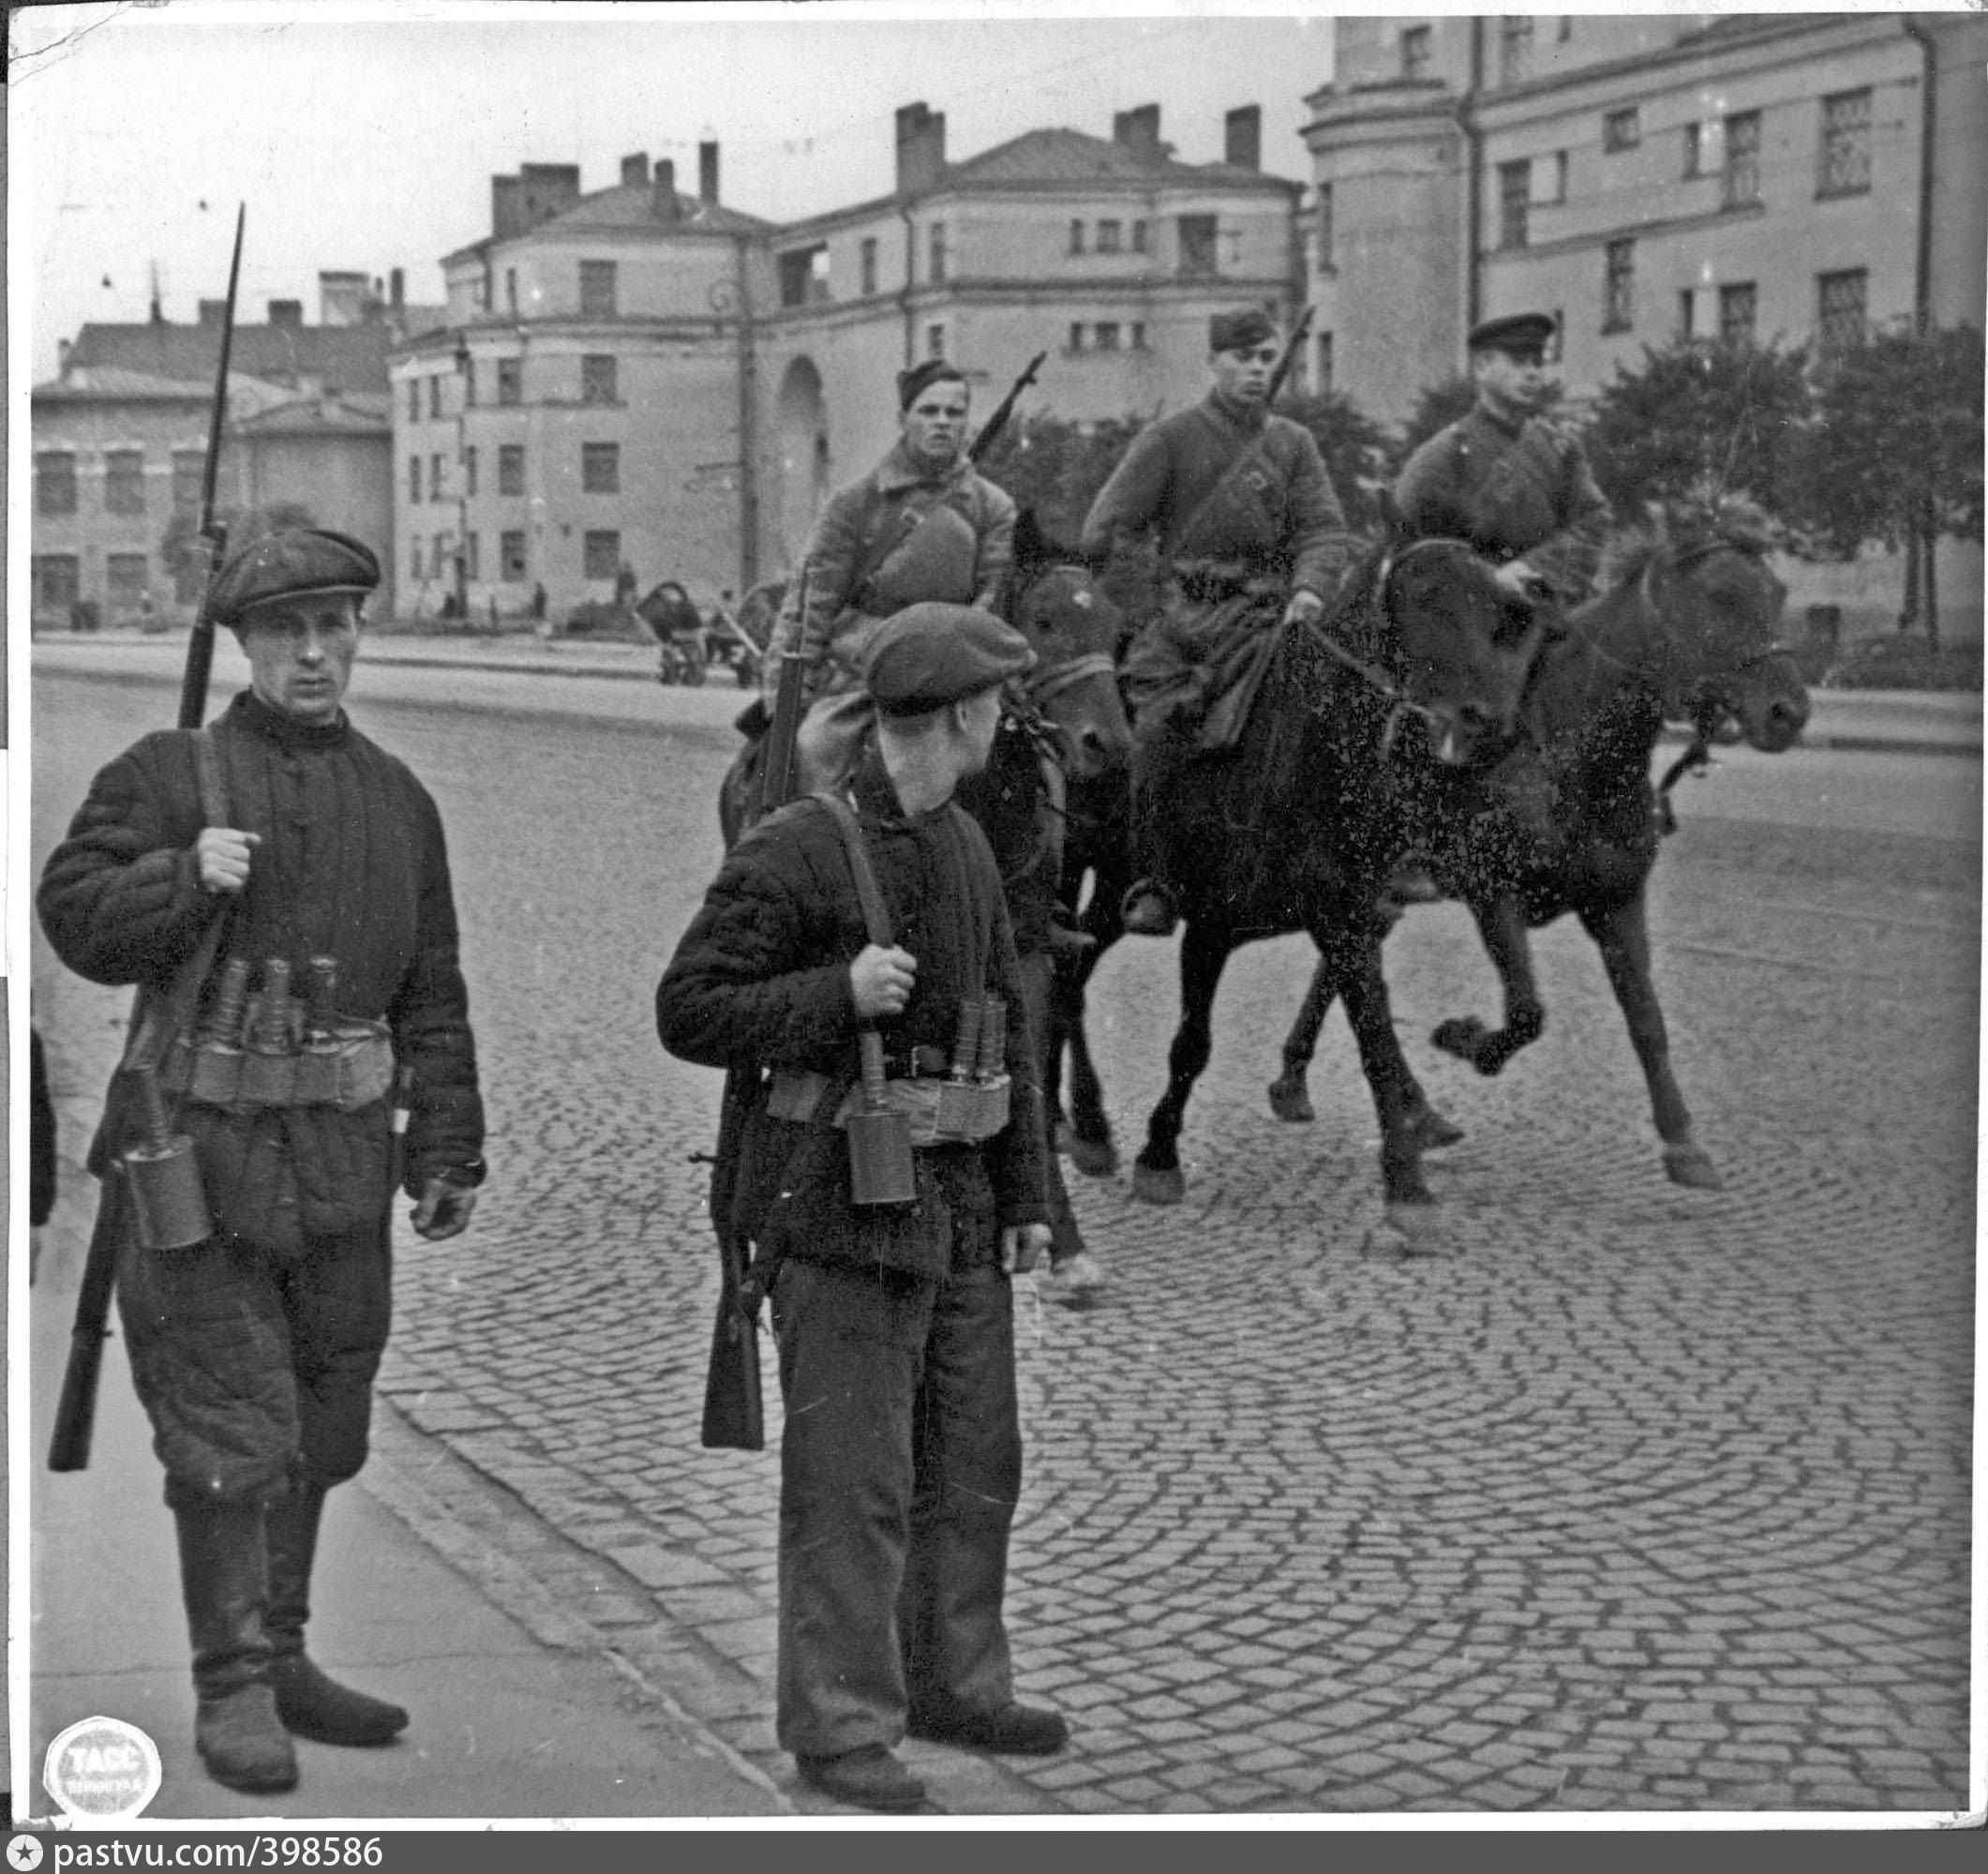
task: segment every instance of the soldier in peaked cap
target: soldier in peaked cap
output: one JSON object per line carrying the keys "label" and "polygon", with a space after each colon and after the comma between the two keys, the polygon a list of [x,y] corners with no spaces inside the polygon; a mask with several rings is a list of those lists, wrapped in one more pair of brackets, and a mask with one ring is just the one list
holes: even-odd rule
{"label": "soldier in peaked cap", "polygon": [[[276,1792],[298,1781],[291,1734],[351,1747],[386,1745],[409,1723],[407,1711],[331,1680],[304,1650],[312,1568],[327,1492],[364,1464],[372,1384],[388,1332],[393,1085],[411,1090],[399,1171],[418,1236],[441,1241],[467,1225],[482,1177],[483,1117],[442,827],[432,799],[407,767],[351,727],[342,705],[361,632],[361,602],[381,577],[373,553],[345,534],[292,528],[254,542],[216,574],[211,605],[242,642],[251,682],[208,729],[151,733],[103,769],[43,873],[37,902],[43,929],[65,964],[99,984],[135,983],[151,999],[186,996],[190,1012],[157,1076],[194,1147],[214,1234],[189,1249],[121,1248],[115,1285],[136,1389],[152,1424],[175,1525],[197,1697],[195,1742],[211,1776],[235,1790]],[[135,1142],[127,1074],[117,1075],[106,1102],[101,1171]]]}
{"label": "soldier in peaked cap", "polygon": [[[758,1102],[745,1126],[732,1221],[770,1286],[785,1408],[780,1519],[777,1735],[810,1784],[845,1802],[888,1812],[918,1807],[924,1791],[893,1753],[905,1734],[998,1753],[1048,1754],[1067,1740],[1060,1716],[1016,1702],[1003,1609],[1009,1539],[1023,1466],[1013,1358],[1011,1274],[1031,1267],[1049,1238],[1040,1102],[1009,922],[994,861],[979,826],[950,800],[956,782],[985,766],[999,718],[998,685],[1032,664],[1025,639],[982,611],[928,602],[903,608],[875,631],[866,670],[878,732],[860,756],[845,795],[889,914],[889,944],[872,939],[836,819],[818,798],[796,802],[757,824],[730,852],[658,985],[658,1035],[673,1055],[758,1075]],[[880,1208],[857,1204],[842,1118],[858,1077],[858,1032],[869,1025],[882,1035],[891,1100],[915,1103],[947,1071],[964,1003],[1002,998],[1008,1108],[950,1137],[913,1132],[916,1202]]]}
{"label": "soldier in peaked cap", "polygon": [[[798,781],[805,791],[827,784],[846,772],[874,711],[861,687],[864,658],[881,622],[908,605],[931,601],[994,611],[1011,562],[1015,509],[1009,496],[977,473],[966,457],[969,387],[961,369],[942,360],[929,360],[898,375],[899,440],[876,469],[832,496],[819,516],[805,552],[807,613],[800,614],[800,578],[792,583],[775,641],[778,650],[799,650],[809,659],[808,711],[797,739]],[[781,659],[770,655],[765,667],[770,684],[777,676]]]}
{"label": "soldier in peaked cap", "polygon": [[1267,394],[1279,354],[1277,328],[1261,309],[1248,307],[1211,318],[1209,331],[1212,386],[1204,401],[1142,429],[1093,504],[1083,529],[1084,550],[1103,555],[1152,539],[1169,574],[1160,616],[1143,628],[1125,664],[1125,681],[1135,710],[1134,843],[1144,876],[1126,893],[1126,930],[1162,936],[1173,927],[1179,868],[1189,860],[1170,850],[1170,798],[1188,762],[1235,745],[1276,643],[1278,624],[1323,617],[1352,557],[1353,543],[1314,437],[1300,425],[1267,411]]}

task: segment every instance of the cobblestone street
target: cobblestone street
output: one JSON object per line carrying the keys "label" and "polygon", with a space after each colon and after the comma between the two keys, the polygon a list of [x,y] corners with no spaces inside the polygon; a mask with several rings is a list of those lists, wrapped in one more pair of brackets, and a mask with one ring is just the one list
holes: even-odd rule
{"label": "cobblestone street", "polygon": [[[1070,1182],[1112,1289],[1082,1313],[1024,1296],[1018,1315],[1028,1460],[1009,1603],[1021,1693],[1070,1715],[1072,1747],[1037,1764],[999,1766],[925,1745],[906,1753],[950,1812],[1966,1809],[1981,814],[1979,760],[1798,750],[1774,762],[1739,751],[1687,788],[1655,881],[1652,924],[1679,1078],[1727,1189],[1701,1194],[1665,1182],[1640,1077],[1592,946],[1570,921],[1538,937],[1547,1034],[1493,1082],[1426,1045],[1443,1015],[1496,1012],[1496,982],[1459,908],[1416,909],[1389,944],[1390,982],[1412,1065],[1467,1138],[1429,1162],[1447,1221],[1442,1253],[1402,1260],[1381,1234],[1374,1113],[1337,1013],[1311,1075],[1317,1124],[1280,1124],[1263,1094],[1310,967],[1302,939],[1254,946],[1233,959],[1217,1009],[1215,1058],[1187,1116],[1183,1206],[1134,1207],[1125,1178]],[[717,1274],[703,1197],[719,1076],[666,1058],[653,1039],[653,985],[718,859],[715,783],[733,748],[736,693],[361,666],[353,715],[428,783],[447,824],[490,1117],[492,1179],[470,1234],[432,1248],[401,1232],[396,1331],[381,1389],[408,1423],[509,1492],[545,1526],[540,1579],[608,1650],[633,1659],[806,1811],[830,1807],[799,1788],[771,1734],[777,1389],[767,1353],[768,1452],[706,1453],[696,1436]],[[36,690],[35,872],[97,764],[171,712],[168,689],[44,670]],[[1092,1031],[1128,1168],[1164,1079],[1176,945],[1129,939],[1095,980]],[[95,1099],[117,1047],[128,997],[64,976],[36,937],[35,1009],[67,1100]]]}

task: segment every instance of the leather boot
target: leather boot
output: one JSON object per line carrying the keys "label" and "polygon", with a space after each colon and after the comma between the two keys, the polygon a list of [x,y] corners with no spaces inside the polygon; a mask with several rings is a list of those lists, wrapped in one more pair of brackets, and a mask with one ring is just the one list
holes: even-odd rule
{"label": "leather boot", "polygon": [[211,1777],[227,1787],[253,1794],[287,1791],[296,1786],[299,1774],[291,1742],[278,1717],[270,1679],[271,1649],[264,1624],[268,1590],[263,1513],[260,1506],[214,1506],[175,1511],[182,1584],[193,1654],[193,1676],[197,1698],[195,1746]]}
{"label": "leather boot", "polygon": [[1178,923],[1178,911],[1172,892],[1157,879],[1146,877],[1135,882],[1125,893],[1120,906],[1121,924],[1128,935],[1163,937],[1172,935]]}
{"label": "leather boot", "polygon": [[290,1732],[317,1742],[348,1747],[378,1747],[391,1742],[411,1721],[405,1708],[345,1687],[323,1673],[306,1655],[304,1633],[309,1612],[309,1583],[326,1492],[324,1486],[300,1481],[268,1513],[270,1600],[267,1627],[274,1656],[270,1674],[278,1716]]}

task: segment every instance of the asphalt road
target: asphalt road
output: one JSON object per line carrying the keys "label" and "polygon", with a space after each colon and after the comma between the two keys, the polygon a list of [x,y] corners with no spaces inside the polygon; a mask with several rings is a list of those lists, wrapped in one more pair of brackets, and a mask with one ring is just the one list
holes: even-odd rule
{"label": "asphalt road", "polygon": [[[1591,948],[1566,924],[1539,940],[1548,1031],[1495,1083],[1434,1055],[1419,1039],[1445,1013],[1493,1011],[1494,982],[1458,911],[1417,910],[1390,944],[1390,978],[1416,1071],[1469,1137],[1435,1162],[1450,1253],[1403,1263],[1375,1242],[1374,1119],[1338,1016],[1312,1075],[1317,1125],[1281,1126],[1262,1099],[1309,964],[1301,940],[1259,945],[1234,960],[1218,1006],[1216,1055],[1181,1141],[1188,1200],[1165,1211],[1130,1206],[1122,1182],[1078,1183],[1080,1212],[1115,1282],[1099,1309],[1024,1308],[1020,1349],[1029,1457],[1009,1606],[1023,1691],[1071,1713],[1074,1746],[1045,1764],[998,1768],[924,1746],[912,1752],[944,1809],[1085,1812],[1966,1808],[1981,771],[1978,762],[1800,751],[1773,761],[1740,752],[1688,787],[1654,887],[1655,943],[1680,1078],[1728,1189],[1697,1194],[1664,1182],[1635,1064]],[[701,1189],[717,1076],[667,1060],[652,1040],[651,988],[719,854],[712,802],[736,693],[373,666],[361,671],[356,714],[437,793],[448,827],[491,1116],[493,1180],[469,1237],[400,1258],[397,1327],[381,1387],[403,1413],[599,1565],[579,1614],[625,1657],[678,1671],[679,1696],[738,1751],[790,1784],[770,1732],[775,1459],[701,1452],[695,1426],[715,1275]],[[171,708],[158,686],[37,678],[35,865],[97,764]],[[1093,1028],[1127,1157],[1163,1080],[1173,945],[1132,941],[1099,969]],[[61,977],[37,937],[36,993],[65,1090],[86,1102],[114,1052],[123,998]]]}

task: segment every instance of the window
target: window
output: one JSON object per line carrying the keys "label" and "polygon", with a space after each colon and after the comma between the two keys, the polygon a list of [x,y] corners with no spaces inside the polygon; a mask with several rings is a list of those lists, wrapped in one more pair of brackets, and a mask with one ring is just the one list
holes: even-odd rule
{"label": "window", "polygon": [[1603,117],[1602,141],[1604,151],[1613,153],[1637,147],[1640,141],[1639,110],[1634,105],[1606,112]]}
{"label": "window", "polygon": [[499,450],[499,494],[503,495],[522,495],[525,491],[525,449],[523,444],[501,444]]}
{"label": "window", "polygon": [[80,595],[80,560],[74,554],[34,555],[32,562],[33,596],[32,607],[36,613],[53,613],[66,619],[70,607]]}
{"label": "window", "polygon": [[1096,252],[1102,254],[1115,254],[1121,251],[1122,224],[1116,219],[1100,219],[1097,225],[1096,235]]}
{"label": "window", "polygon": [[411,504],[418,504],[422,499],[421,458],[417,453],[408,457],[409,489],[408,499]]}
{"label": "window", "polygon": [[1431,55],[1432,29],[1426,24],[1404,29],[1400,36],[1399,46],[1402,78],[1418,81],[1425,76]]}
{"label": "window", "polygon": [[1745,345],[1753,343],[1756,336],[1756,291],[1755,283],[1746,282],[1721,286],[1719,290],[1719,336],[1722,342],[1730,345]]}
{"label": "window", "polygon": [[411,422],[421,421],[420,382],[419,378],[411,378],[408,382],[408,419]]}
{"label": "window", "polygon": [[515,583],[521,582],[526,577],[526,535],[522,530],[501,532],[500,539],[501,577],[505,582]]}
{"label": "window", "polygon": [[877,262],[878,245],[875,238],[866,238],[861,241],[859,251],[860,291],[863,297],[874,296],[877,291]]}
{"label": "window", "polygon": [[1069,224],[1069,252],[1073,255],[1082,255],[1085,250],[1084,232],[1085,223],[1081,219],[1073,219]]}
{"label": "window", "polygon": [[125,516],[139,515],[144,513],[143,453],[136,450],[112,450],[105,453],[104,507],[107,514]]}
{"label": "window", "polygon": [[1823,98],[1820,163],[1817,194],[1824,197],[1868,192],[1871,187],[1871,145],[1872,93],[1868,87]]}
{"label": "window", "polygon": [[1569,153],[1563,150],[1555,153],[1553,172],[1553,193],[1549,200],[1555,203],[1564,203],[1567,199],[1569,173]]}
{"label": "window", "polygon": [[1329,331],[1319,335],[1316,347],[1316,364],[1315,393],[1322,396],[1329,394],[1334,390],[1334,335]]}
{"label": "window", "polygon": [[582,488],[584,492],[611,494],[620,492],[620,470],[619,444],[612,442],[588,442],[582,444]]}
{"label": "window", "polygon": [[586,404],[613,404],[618,402],[618,358],[611,354],[586,354],[581,358],[581,401]]}
{"label": "window", "polygon": [[586,531],[583,543],[583,576],[590,580],[613,580],[618,577],[620,562],[620,535],[616,530]]}
{"label": "window", "polygon": [[1633,325],[1634,239],[1622,239],[1607,242],[1605,252],[1605,288],[1601,328],[1606,334],[1628,330]]}
{"label": "window", "polygon": [[1573,23],[1572,16],[1560,16],[1556,37],[1557,42],[1565,43],[1571,39]]}
{"label": "window", "polygon": [[172,453],[172,507],[174,512],[197,513],[202,497],[204,479],[204,455],[197,450],[176,450]]}
{"label": "window", "polygon": [[1129,346],[1134,352],[1143,352],[1146,350],[1146,327],[1143,322],[1133,322],[1130,326]]}
{"label": "window", "polygon": [[1695,290],[1686,287],[1679,292],[1678,335],[1680,338],[1688,339],[1694,336],[1695,326]]}
{"label": "window", "polygon": [[1702,126],[1699,122],[1687,122],[1682,128],[1682,157],[1681,173],[1683,178],[1690,179],[1702,174],[1703,143]]}
{"label": "window", "polygon": [[481,579],[480,565],[479,535],[472,532],[465,534],[465,577],[471,580]]}
{"label": "window", "polygon": [[826,301],[830,297],[828,273],[829,257],[826,244],[783,253],[778,258],[781,303],[784,307],[795,307]]}
{"label": "window", "polygon": [[71,452],[39,452],[36,458],[37,492],[37,512],[47,516],[74,514],[77,508],[75,457]]}
{"label": "window", "polygon": [[1861,344],[1866,336],[1867,270],[1860,269],[1818,275],[1818,323],[1819,348],[1825,355],[1833,355]]}
{"label": "window", "polygon": [[1218,275],[1217,217],[1211,215],[1179,216],[1177,223],[1179,246],[1179,272],[1183,277],[1214,277]]}
{"label": "window", "polygon": [[1114,321],[1097,323],[1095,334],[1095,348],[1099,352],[1117,352],[1120,348],[1121,327]]}
{"label": "window", "polygon": [[438,452],[430,457],[429,500],[438,501],[444,499],[444,457]]}
{"label": "window", "polygon": [[613,262],[583,261],[579,263],[580,277],[580,315],[584,318],[614,318],[617,313],[617,264]]}
{"label": "window", "polygon": [[928,326],[926,334],[927,356],[933,359],[943,359],[945,355],[945,328],[943,323],[934,323]]}
{"label": "window", "polygon": [[517,405],[522,402],[522,360],[518,358],[500,358],[497,362],[497,401],[500,406]]}
{"label": "window", "polygon": [[142,553],[111,553],[106,556],[107,597],[112,607],[135,607],[145,594],[148,587],[148,557]]}
{"label": "window", "polygon": [[473,444],[464,448],[463,457],[466,497],[474,497],[477,493],[477,449]]}
{"label": "window", "polygon": [[1756,111],[1732,114],[1725,120],[1725,149],[1723,177],[1723,201],[1730,208],[1759,201],[1759,166],[1761,133],[1761,114]]}
{"label": "window", "polygon": [[1084,338],[1085,327],[1080,322],[1073,322],[1069,328],[1069,352],[1073,353],[1081,353],[1084,349]]}
{"label": "window", "polygon": [[929,226],[928,236],[930,281],[934,284],[943,283],[947,277],[947,231],[944,222],[934,222]]}
{"label": "window", "polygon": [[420,535],[416,535],[411,538],[411,577],[417,582],[425,579],[424,561],[422,542]]}
{"label": "window", "polygon": [[431,419],[440,420],[442,414],[442,378],[439,375],[433,375],[428,379],[429,392],[429,414]]}
{"label": "window", "polygon": [[464,409],[475,407],[476,399],[475,360],[465,353],[461,362],[461,375],[464,390]]}
{"label": "window", "polygon": [[1530,76],[1534,22],[1532,17],[1523,15],[1502,17],[1500,37],[1502,82],[1508,85],[1522,82]]}
{"label": "window", "polygon": [[1130,224],[1130,247],[1132,252],[1143,255],[1148,252],[1148,223],[1143,218],[1133,220]]}
{"label": "window", "polygon": [[506,300],[507,309],[515,314],[518,307],[516,272],[514,268],[506,270],[505,278]]}
{"label": "window", "polygon": [[1532,165],[1529,158],[1499,164],[1499,247],[1503,248],[1522,248],[1528,245],[1528,216],[1530,203]]}
{"label": "window", "polygon": [[1326,183],[1318,186],[1317,232],[1317,270],[1323,274],[1334,271],[1334,208],[1333,185]]}

